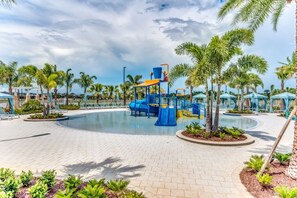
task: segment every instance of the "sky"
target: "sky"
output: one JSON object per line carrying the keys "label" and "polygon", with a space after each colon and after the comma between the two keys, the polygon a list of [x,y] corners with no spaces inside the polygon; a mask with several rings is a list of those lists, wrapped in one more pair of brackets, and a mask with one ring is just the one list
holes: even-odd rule
{"label": "sky", "polygon": [[[220,0],[99,0],[65,0],[61,1],[41,0],[17,0],[17,4],[9,7],[0,6],[0,60],[6,63],[17,61],[19,66],[32,64],[42,68],[45,63],[56,64],[59,69],[65,70],[70,67],[78,78],[80,71],[97,76],[96,82],[104,84],[118,84],[123,82],[123,67],[126,66],[126,74],[136,75],[141,74],[143,79],[149,79],[149,74],[153,67],[158,66],[163,63],[168,63],[171,67],[180,63],[192,63],[187,56],[176,56],[174,49],[181,43],[190,41],[199,44],[208,43],[213,35],[221,35],[225,32],[235,27],[231,25],[234,12],[230,14],[223,20],[218,20],[217,15],[220,8],[223,4]],[[281,17],[277,32],[273,31],[270,19],[256,31],[255,38],[255,44],[244,48],[246,54],[255,54],[263,57],[269,62],[269,71],[261,77],[265,85],[264,89],[269,89],[272,83],[277,89],[281,86],[274,73],[279,61],[285,61],[287,56],[291,56],[294,49],[295,27],[294,4],[286,6],[285,11]],[[183,78],[175,82],[173,89],[185,86]],[[294,87],[294,78],[285,82],[285,86]],[[82,92],[81,88],[75,86],[73,92]],[[202,86],[195,90],[203,90]]]}

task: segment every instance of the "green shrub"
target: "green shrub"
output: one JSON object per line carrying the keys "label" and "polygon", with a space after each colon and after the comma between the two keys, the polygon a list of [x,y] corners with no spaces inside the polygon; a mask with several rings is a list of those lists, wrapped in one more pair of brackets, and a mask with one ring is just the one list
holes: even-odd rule
{"label": "green shrub", "polygon": [[206,132],[203,133],[203,138],[207,139],[210,138],[211,134],[212,133]]}
{"label": "green shrub", "polygon": [[271,185],[272,179],[273,179],[271,175],[270,177],[270,175],[266,173],[266,174],[261,175],[259,174],[256,175],[256,177],[258,181],[262,186],[266,187],[270,185]]}
{"label": "green shrub", "polygon": [[228,110],[228,113],[232,113],[245,114],[252,114],[253,112],[249,110],[242,110],[234,109],[232,110]]}
{"label": "green shrub", "polygon": [[42,182],[41,181],[37,181],[37,183],[33,186],[28,189],[28,191],[30,194],[31,198],[45,198],[46,194],[47,194],[48,186]]}
{"label": "green shrub", "polygon": [[88,184],[92,186],[93,187],[97,185],[100,186],[104,186],[105,180],[104,178],[99,180],[93,179],[88,181]]}
{"label": "green shrub", "polygon": [[202,133],[203,130],[201,126],[200,126],[198,122],[193,122],[189,125],[186,125],[186,131],[190,134],[196,135]]}
{"label": "green shrub", "polygon": [[219,135],[220,139],[224,140],[226,136],[226,134],[222,132],[219,132]]}
{"label": "green shrub", "polygon": [[29,100],[29,101],[23,104],[22,107],[23,112],[34,112],[40,110],[38,111],[42,110],[42,106],[40,102],[36,100]]}
{"label": "green shrub", "polygon": [[111,190],[116,192],[118,191],[122,191],[122,190],[126,189],[129,183],[129,181],[127,181],[120,179],[122,180],[111,180],[107,183],[107,187]]}
{"label": "green shrub", "polygon": [[60,110],[61,109],[72,110],[76,110],[80,109],[80,106],[72,104],[67,105],[69,106],[63,105],[59,105]]}
{"label": "green shrub", "polygon": [[21,184],[20,180],[19,180],[14,177],[10,177],[6,179],[5,180],[2,184],[2,188],[4,192],[12,196],[13,197],[14,197],[16,193],[19,189],[21,185]]}
{"label": "green shrub", "polygon": [[15,177],[15,172],[7,168],[0,168],[0,181],[3,181],[11,177]]}
{"label": "green shrub", "polygon": [[82,184],[82,180],[81,178],[83,177],[79,176],[69,175],[69,176],[65,181],[64,179],[65,188],[71,190],[71,189],[75,189],[80,185]]}
{"label": "green shrub", "polygon": [[7,193],[3,191],[0,189],[0,198],[11,198],[14,196],[10,193]]}
{"label": "green shrub", "polygon": [[264,156],[262,155],[260,156],[256,155],[252,155],[250,159],[248,159],[250,160],[244,163],[248,169],[250,169],[257,172],[259,171],[264,163]]}
{"label": "green shrub", "polygon": [[25,185],[25,187],[29,185],[30,182],[33,178],[33,173],[29,170],[28,172],[22,171],[19,177],[21,182],[24,187]]}
{"label": "green shrub", "polygon": [[43,116],[42,114],[38,114],[30,115],[30,117],[28,118],[33,119],[54,119],[63,117],[63,114],[57,113],[53,113]]}
{"label": "green shrub", "polygon": [[224,127],[223,130],[225,133],[230,135],[234,138],[237,138],[241,136],[244,132],[244,130],[234,127],[230,128]]}
{"label": "green shrub", "polygon": [[76,189],[71,189],[71,190],[68,188],[67,187],[64,191],[60,190],[58,190],[58,191],[55,195],[56,198],[73,198],[75,197],[75,193]]}
{"label": "green shrub", "polygon": [[124,194],[119,196],[119,198],[145,198],[144,194],[142,193],[141,193],[131,190],[132,191],[128,191],[124,193]]}
{"label": "green shrub", "polygon": [[47,185],[48,188],[50,188],[55,185],[56,180],[55,182],[56,171],[54,170],[46,170],[48,171],[43,171],[41,177],[39,179],[40,181],[46,185]]}
{"label": "green shrub", "polygon": [[297,187],[293,188],[289,188],[285,186],[276,186],[278,187],[274,188],[274,190],[278,195],[281,198],[296,198],[297,196]]}
{"label": "green shrub", "polygon": [[274,158],[278,160],[280,163],[281,164],[283,165],[287,163],[287,161],[288,163],[292,155],[292,153],[283,154],[281,153],[275,152],[274,154]]}
{"label": "green shrub", "polygon": [[105,190],[103,186],[98,185],[92,186],[89,184],[87,186],[82,189],[82,190],[78,192],[77,196],[81,198],[104,198],[106,197],[104,193],[105,193]]}

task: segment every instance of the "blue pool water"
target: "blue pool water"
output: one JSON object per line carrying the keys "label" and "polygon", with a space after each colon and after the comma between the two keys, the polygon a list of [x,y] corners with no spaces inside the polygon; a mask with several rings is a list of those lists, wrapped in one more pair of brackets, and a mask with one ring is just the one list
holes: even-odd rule
{"label": "blue pool water", "polygon": [[[59,123],[64,126],[72,128],[85,130],[97,132],[102,132],[124,134],[130,134],[153,135],[174,135],[179,129],[184,129],[186,125],[194,121],[198,122],[202,125],[205,124],[205,119],[199,120],[194,118],[188,119],[177,119],[177,126],[171,127],[167,127],[153,126],[157,119],[157,117],[153,117],[149,118],[145,117],[135,117],[130,115],[130,111],[116,111],[114,112],[106,112],[92,113],[74,116],[71,116],[69,120],[60,121]],[[243,129],[247,129],[255,126],[258,124],[255,120],[244,117],[236,116],[230,116],[220,115],[220,126],[237,127]]]}

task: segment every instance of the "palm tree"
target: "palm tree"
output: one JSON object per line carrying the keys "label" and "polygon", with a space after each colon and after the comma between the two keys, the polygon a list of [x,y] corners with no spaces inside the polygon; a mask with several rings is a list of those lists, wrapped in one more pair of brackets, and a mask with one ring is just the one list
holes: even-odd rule
{"label": "palm tree", "polygon": [[35,79],[36,73],[38,69],[36,66],[32,65],[25,65],[27,66],[23,66],[18,69],[18,73],[19,77],[17,84],[22,85],[27,87],[31,87]]}
{"label": "palm tree", "polygon": [[287,74],[288,72],[288,77],[291,78],[293,77],[295,73],[296,58],[296,54],[297,53],[293,52],[291,58],[289,57],[286,58],[286,62],[279,62],[282,66],[281,65],[282,70],[284,70]]}
{"label": "palm tree", "polygon": [[286,66],[284,66],[276,68],[276,70],[275,74],[276,74],[278,79],[281,80],[281,92],[284,92],[285,83],[285,79],[286,81],[289,77],[289,72],[285,69],[287,68],[283,68]]}
{"label": "palm tree", "polygon": [[211,40],[209,45],[210,51],[209,55],[211,64],[215,66],[215,73],[217,80],[217,95],[215,115],[213,130],[217,131],[219,126],[219,114],[220,98],[221,92],[222,76],[222,72],[225,66],[234,56],[242,54],[241,45],[243,44],[250,45],[254,42],[254,37],[252,31],[245,29],[235,29],[225,33],[223,36],[214,36]]}
{"label": "palm tree", "polygon": [[88,88],[93,84],[93,80],[95,80],[98,78],[95,76],[91,76],[87,74],[83,73],[85,72],[80,72],[80,79],[77,80],[77,82],[81,87],[82,89],[83,87],[84,95],[85,95],[87,91]]}
{"label": "palm tree", "polygon": [[78,80],[74,78],[74,74],[72,73],[71,72],[72,69],[70,68],[68,69],[67,69],[64,76],[63,81],[66,87],[66,106],[68,106],[69,98],[69,91],[71,91],[73,84],[77,83],[78,81]]}
{"label": "palm tree", "polygon": [[265,59],[261,57],[254,55],[244,55],[238,59],[236,63],[231,63],[228,68],[224,73],[223,75],[225,79],[229,80],[229,86],[233,88],[237,88],[241,90],[241,101],[240,110],[244,109],[243,108],[243,104],[244,100],[243,96],[244,92],[244,88],[253,88],[255,91],[258,85],[264,86],[263,85],[263,83],[261,79],[257,74],[251,73],[254,69],[257,73],[262,74],[264,74],[267,70],[268,69],[268,65]]}
{"label": "palm tree", "polygon": [[[194,66],[191,66],[187,64],[177,64],[179,65],[175,65],[170,71],[169,74],[170,84],[172,85],[178,78],[183,77],[188,77],[185,82],[186,86],[190,87],[190,102],[192,102],[193,94],[193,86],[189,77],[192,71]],[[176,49],[177,51],[179,50],[177,49]],[[180,45],[179,47],[181,47]]]}
{"label": "palm tree", "polygon": [[[279,21],[279,19],[287,4],[291,4],[292,0],[283,0],[275,1],[277,0],[270,1],[262,0],[254,1],[250,0],[246,1],[238,0],[228,0],[224,6],[221,9],[218,16],[222,19],[231,11],[235,9],[239,9],[239,12],[235,15],[233,20],[234,24],[241,22],[245,22],[249,24],[249,27],[253,30],[255,30],[262,25],[266,20],[272,16],[272,21],[274,30],[277,30],[277,26]],[[292,158],[291,158],[289,166],[285,173],[292,178],[297,179],[297,119],[295,122]],[[295,23],[297,20],[297,1],[295,0]],[[295,55],[297,52],[297,29],[295,35],[296,40],[295,41],[296,46]],[[295,61],[295,72],[296,72],[295,76],[297,76],[297,61]],[[297,95],[297,78],[296,80],[296,97]],[[297,96],[295,102],[295,106],[297,106]]]}
{"label": "palm tree", "polygon": [[132,75],[128,74],[127,77],[128,81],[132,86],[140,84],[140,80],[142,79],[142,75],[136,75],[133,77]]}
{"label": "palm tree", "polygon": [[9,94],[12,94],[12,89],[13,85],[17,83],[18,79],[17,68],[17,62],[14,61],[8,64],[3,63],[5,62],[0,61],[0,84],[7,84],[8,86],[8,90]]}
{"label": "palm tree", "polygon": [[101,98],[102,96],[103,85],[99,83],[97,84],[92,84],[89,89],[89,92],[93,93],[96,98],[97,104],[99,103],[100,96]]}
{"label": "palm tree", "polygon": [[186,42],[178,46],[175,50],[178,55],[189,55],[192,60],[193,66],[186,64],[181,64],[177,65],[171,70],[169,74],[172,78],[170,78],[172,83],[178,78],[182,76],[188,76],[187,80],[189,85],[194,86],[205,85],[206,97],[207,100],[206,105],[207,114],[206,117],[206,132],[211,132],[212,128],[211,110],[210,110],[208,86],[208,79],[211,75],[211,71],[213,70],[209,61],[209,47],[206,45],[201,45],[199,46],[195,44],[190,42]]}

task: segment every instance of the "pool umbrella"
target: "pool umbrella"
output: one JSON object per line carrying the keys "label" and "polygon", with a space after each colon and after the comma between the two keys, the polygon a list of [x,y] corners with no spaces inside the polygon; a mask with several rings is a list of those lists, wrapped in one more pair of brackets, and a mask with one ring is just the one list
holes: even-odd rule
{"label": "pool umbrella", "polygon": [[14,106],[15,108],[19,108],[19,99],[16,91],[14,94]]}

